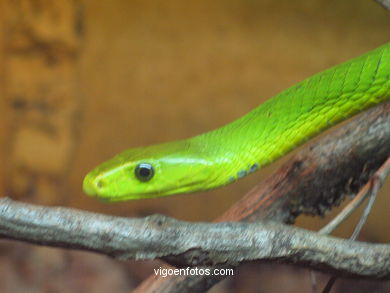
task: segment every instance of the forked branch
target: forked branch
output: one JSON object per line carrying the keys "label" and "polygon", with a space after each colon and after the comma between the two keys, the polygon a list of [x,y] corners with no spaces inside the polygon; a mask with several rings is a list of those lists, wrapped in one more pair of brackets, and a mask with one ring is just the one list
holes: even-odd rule
{"label": "forked branch", "polygon": [[121,259],[150,259],[161,258],[182,266],[193,266],[216,265],[231,266],[247,261],[257,260],[278,261],[303,265],[344,276],[349,276],[379,279],[390,279],[390,245],[355,242],[324,236],[287,225],[272,223],[228,223],[191,223],[177,220],[160,215],[156,215],[140,219],[115,217],[64,208],[52,208],[20,203],[3,197],[0,201],[0,236],[48,246],[89,250],[109,255]]}
{"label": "forked branch", "polygon": [[[228,210],[218,221],[248,221],[269,220],[287,223],[291,223],[301,213],[320,215],[337,205],[347,196],[355,194],[362,188],[381,165],[386,161],[390,153],[390,102],[387,102],[358,116],[342,127],[305,147],[271,176],[255,187],[246,195]],[[222,277],[206,276],[170,276],[165,278],[152,276],[141,284],[135,292],[183,292],[203,292],[219,281]]]}

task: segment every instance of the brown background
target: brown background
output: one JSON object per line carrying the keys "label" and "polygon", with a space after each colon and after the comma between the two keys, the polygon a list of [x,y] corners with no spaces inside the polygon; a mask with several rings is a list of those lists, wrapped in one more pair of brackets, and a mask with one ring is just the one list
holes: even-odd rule
{"label": "brown background", "polygon": [[[221,214],[257,182],[270,174],[281,162],[275,164],[235,184],[209,192],[106,205],[84,195],[81,189],[82,177],[92,168],[123,149],[184,138],[218,127],[244,114],[271,96],[310,75],[388,42],[390,37],[390,14],[371,0],[315,0],[273,1],[269,0],[155,1],[102,0],[68,1],[12,1],[0,0],[0,144],[0,156],[4,168],[0,169],[0,194],[26,201],[50,205],[59,204],[81,209],[125,216],[140,216],[158,212],[186,220],[208,221]],[[4,256],[0,258],[0,292],[18,292],[18,286],[30,288],[35,292],[63,292],[61,284],[68,284],[89,292],[106,292],[103,288],[119,288],[114,292],[125,292],[154,268],[153,264],[144,264],[144,273],[135,272],[143,265],[124,264],[83,253],[70,254],[50,249],[43,250],[25,245],[10,248],[9,242],[0,242]],[[367,241],[389,242],[389,182],[386,183],[361,237]],[[267,281],[261,292],[300,292],[309,285],[307,275],[292,276],[289,269],[276,267],[280,280],[277,285]],[[244,268],[240,278],[231,281],[244,292],[260,292],[251,289],[251,279],[263,278],[272,280],[268,270],[251,265]],[[316,229],[325,222],[302,217],[298,221],[301,226]],[[346,237],[350,234],[358,214],[335,234]],[[55,285],[49,285],[57,268],[59,275]],[[72,260],[65,265],[64,258]],[[216,289],[225,292],[224,286]]]}

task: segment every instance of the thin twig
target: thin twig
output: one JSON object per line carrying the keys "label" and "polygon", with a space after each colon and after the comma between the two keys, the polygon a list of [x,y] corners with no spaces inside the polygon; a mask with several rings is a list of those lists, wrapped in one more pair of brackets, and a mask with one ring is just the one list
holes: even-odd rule
{"label": "thin twig", "polygon": [[[371,186],[370,182],[366,184],[354,198],[336,217],[331,220],[328,224],[318,231],[319,234],[324,235],[329,235],[342,223],[361,205],[370,193]],[[318,293],[316,272],[312,270],[310,272],[310,280],[312,289],[312,293]],[[321,293],[325,293],[330,291],[332,287],[336,280],[334,277],[331,277],[327,284]]]}
{"label": "thin twig", "polygon": [[[383,184],[385,179],[390,173],[390,157],[378,170],[373,176],[371,180],[366,184],[363,187],[350,203],[334,218],[324,227],[317,232],[323,235],[327,235],[331,233],[344,221],[355,211],[366,198],[369,194],[376,194]],[[377,183],[373,184],[374,179]],[[357,225],[362,225],[361,223]]]}
{"label": "thin twig", "polygon": [[[372,209],[374,203],[376,199],[378,193],[390,171],[390,156],[386,161],[378,170],[372,177],[368,183],[364,186],[357,196],[361,198],[360,203],[369,195],[370,195],[369,201],[358,223],[355,228],[353,233],[349,239],[352,241],[356,240],[360,233]],[[339,218],[335,221],[333,221],[318,232],[321,234],[329,234],[342,222],[360,205],[352,202],[335,218]],[[329,293],[338,278],[336,276],[332,276],[327,283],[322,292],[323,293]],[[312,280],[312,284],[316,282],[316,278],[315,273],[311,271]],[[342,214],[343,217],[338,217]]]}
{"label": "thin twig", "polygon": [[359,221],[350,239],[351,240],[355,240],[358,236],[369,215],[374,203],[378,193],[380,189],[383,185],[386,178],[390,173],[390,156],[379,170],[375,173],[368,184],[371,183],[371,187],[370,198],[366,208],[365,209],[362,216]]}
{"label": "thin twig", "polygon": [[310,278],[312,293],[317,293],[318,291],[317,276],[315,271],[311,270],[310,271]]}
{"label": "thin twig", "polygon": [[[308,145],[293,157],[276,172],[253,189],[226,212],[218,221],[250,221],[269,220],[290,223],[301,213],[310,213],[316,215],[320,215],[339,203],[343,198],[343,194],[359,191],[368,180],[370,174],[379,168],[390,152],[390,101],[362,114],[337,130]],[[150,292],[157,293],[168,292],[172,293],[187,292],[203,292],[222,279],[211,276],[171,276],[164,278],[152,275],[141,284],[134,292],[140,293]]]}
{"label": "thin twig", "polygon": [[325,287],[322,292],[323,293],[330,293],[330,291],[335,283],[337,279],[337,277],[333,276],[332,276],[327,283]]}

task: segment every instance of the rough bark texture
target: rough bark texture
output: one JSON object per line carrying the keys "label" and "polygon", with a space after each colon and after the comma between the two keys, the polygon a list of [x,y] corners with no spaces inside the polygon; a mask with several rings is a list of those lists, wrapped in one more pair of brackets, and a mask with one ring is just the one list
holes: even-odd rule
{"label": "rough bark texture", "polygon": [[[69,31],[75,33],[74,38],[81,31],[77,9],[69,14],[69,9],[56,10],[55,7],[69,7],[76,2],[66,1],[58,5],[46,1],[8,1],[6,5],[2,2],[1,16],[8,15],[0,20],[2,27],[13,27],[11,19],[27,19],[21,32],[10,30],[2,38],[3,44],[11,40],[0,52],[1,65],[0,70],[1,95],[6,98],[1,102],[8,110],[4,111],[11,119],[2,118],[5,123],[3,129],[12,129],[6,141],[7,157],[9,162],[4,169],[11,170],[6,177],[8,193],[17,196],[23,194],[36,195],[41,202],[55,202],[57,194],[54,190],[64,177],[67,166],[57,168],[59,162],[67,162],[71,159],[73,146],[70,136],[75,110],[73,103],[77,95],[75,71],[63,71],[63,61],[73,63],[80,49],[59,40],[63,37],[68,41],[66,24],[57,26],[50,22],[40,28],[51,27],[55,33],[46,38],[47,35],[34,32],[40,26],[35,23],[37,19],[46,20],[51,19],[50,14],[42,14],[41,18],[29,17],[43,5],[55,14],[65,16],[52,18],[54,19],[71,20],[68,24]],[[349,193],[349,189],[355,190],[365,181],[378,163],[375,147],[366,149],[371,158],[364,162],[365,156],[358,151],[365,145],[354,144],[349,150],[347,145],[346,153],[332,159],[324,159],[333,164],[341,159],[341,167],[330,168],[321,166],[317,161],[309,162],[303,161],[305,156],[294,165],[287,166],[253,191],[225,214],[219,221],[234,220],[254,221],[262,218],[291,223],[300,212],[321,213],[337,203],[343,195],[343,191]],[[153,276],[139,288],[139,292],[148,292],[157,289],[153,292],[188,292],[203,291],[215,284],[218,279],[201,277],[187,278],[158,278]],[[51,76],[63,73],[62,87],[58,89],[48,86],[48,92],[39,90],[34,97],[30,94],[22,99],[16,99],[14,93],[18,93],[19,86],[23,87],[30,80],[32,85],[37,77],[31,74],[25,79],[14,72],[18,67],[21,72],[26,71],[27,76],[30,68],[35,68],[42,73],[49,85]],[[59,63],[52,65],[52,71],[40,70],[42,63],[46,62],[46,52],[60,56]],[[63,90],[71,98],[69,104],[57,106],[57,100],[46,97],[55,96]],[[44,42],[29,42],[35,38],[28,38],[29,32],[22,32],[32,24],[34,36],[43,37]],[[47,156],[53,153],[53,160],[41,170],[39,156]],[[26,148],[25,141],[36,142],[35,146],[43,146],[44,153],[37,153],[31,148]],[[374,135],[377,130],[366,125],[364,129],[369,130],[365,135]],[[316,175],[307,170],[318,167],[324,170]],[[5,10],[6,6],[20,5],[20,9]],[[360,133],[351,127],[350,131],[361,140]],[[376,0],[385,6],[390,7],[388,0]],[[37,59],[37,66],[26,59]],[[382,142],[388,146],[388,134]],[[380,143],[374,140],[368,140],[368,144]],[[382,113],[378,119],[388,119]],[[316,154],[326,153],[326,147]],[[324,187],[323,194],[318,194],[319,189]],[[324,175],[324,182],[330,179],[330,184],[321,182]],[[308,183],[315,184],[311,187],[304,187]],[[379,132],[386,131],[379,125]],[[36,3],[37,5],[33,7],[27,3]],[[7,124],[12,125],[12,128],[6,128]],[[26,57],[22,57],[22,52],[26,53]],[[45,113],[50,115],[42,119]],[[63,146],[58,149],[52,146]],[[308,179],[301,178],[307,175]],[[25,40],[15,42],[12,40]],[[50,39],[55,41],[44,41]],[[36,89],[35,84],[32,89]],[[319,208],[314,207],[319,204]]]}
{"label": "rough bark texture", "polygon": [[[3,238],[16,239],[44,245],[91,250],[107,254],[120,259],[152,259],[159,258],[178,266],[202,266],[206,268],[231,268],[243,262],[254,260],[272,261],[299,264],[338,275],[364,278],[390,279],[390,245],[369,244],[339,240],[303,230],[274,223],[193,223],[183,222],[162,216],[153,216],[142,219],[132,219],[106,216],[63,208],[48,208],[14,202],[8,199],[0,199],[0,234]],[[352,182],[350,178],[359,178],[354,186],[358,188],[384,161],[390,153],[390,101],[365,113],[336,132],[307,147],[295,156],[270,179],[265,181],[223,216],[218,221],[273,219],[290,223],[296,215],[304,211],[321,214],[341,200],[346,184]],[[202,292],[223,277],[187,277],[179,276],[165,281],[154,277],[139,287],[139,291],[150,291],[155,289],[159,292],[166,290],[174,291]],[[344,160],[358,162],[363,165],[338,171]],[[331,187],[331,200],[326,200],[327,193],[317,191]],[[323,209],[311,209],[318,206],[318,201],[326,203]],[[306,204],[301,203],[308,200],[307,194],[316,199]],[[317,192],[307,185],[316,184]],[[332,174],[338,180],[330,180]],[[264,201],[269,204],[256,204]]]}
{"label": "rough bark texture", "polygon": [[107,216],[64,208],[50,208],[15,202],[6,198],[0,200],[0,235],[6,238],[16,239],[44,245],[89,250],[106,254],[121,259],[151,259],[160,258],[165,259],[179,266],[234,265],[247,261],[258,260],[277,261],[304,265],[342,276],[352,276],[361,278],[390,279],[390,245],[355,242],[324,236],[297,228],[275,223],[245,223],[241,222],[211,223],[193,223],[180,221],[160,215],[137,219]]}
{"label": "rough bark texture", "polygon": [[[366,183],[368,179],[390,155],[390,101],[360,115],[336,131],[305,147],[270,177],[255,187],[216,221],[246,221],[269,220],[287,223],[291,223],[302,212],[321,215],[326,211],[339,204],[347,194],[353,194]],[[187,277],[177,276],[170,276],[166,278],[151,276],[138,287],[136,292],[180,292],[184,290],[188,292],[203,292],[222,279],[221,277],[213,277],[191,276]]]}
{"label": "rough bark texture", "polygon": [[380,106],[370,110],[354,119],[336,131],[330,133],[318,141],[308,145],[293,157],[274,174],[253,189],[222,216],[219,220],[238,220],[253,221],[263,219],[292,223],[299,214],[304,213],[315,215],[322,215],[342,201],[346,195],[354,194],[365,184],[370,177],[384,162],[390,154],[390,102],[386,102]]}

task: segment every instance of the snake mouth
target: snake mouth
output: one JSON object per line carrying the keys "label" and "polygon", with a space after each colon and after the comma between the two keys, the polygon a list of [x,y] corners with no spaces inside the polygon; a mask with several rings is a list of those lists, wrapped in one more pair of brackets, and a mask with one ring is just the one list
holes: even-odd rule
{"label": "snake mouth", "polygon": [[173,183],[169,185],[162,189],[156,190],[147,190],[137,193],[137,192],[118,195],[110,194],[103,194],[96,190],[95,186],[94,181],[89,179],[87,175],[84,181],[83,188],[84,192],[88,195],[96,198],[106,203],[112,203],[124,201],[129,200],[148,199],[173,195],[189,193],[192,192],[192,187],[203,183],[203,180],[193,180],[185,184],[181,184],[178,186]]}

